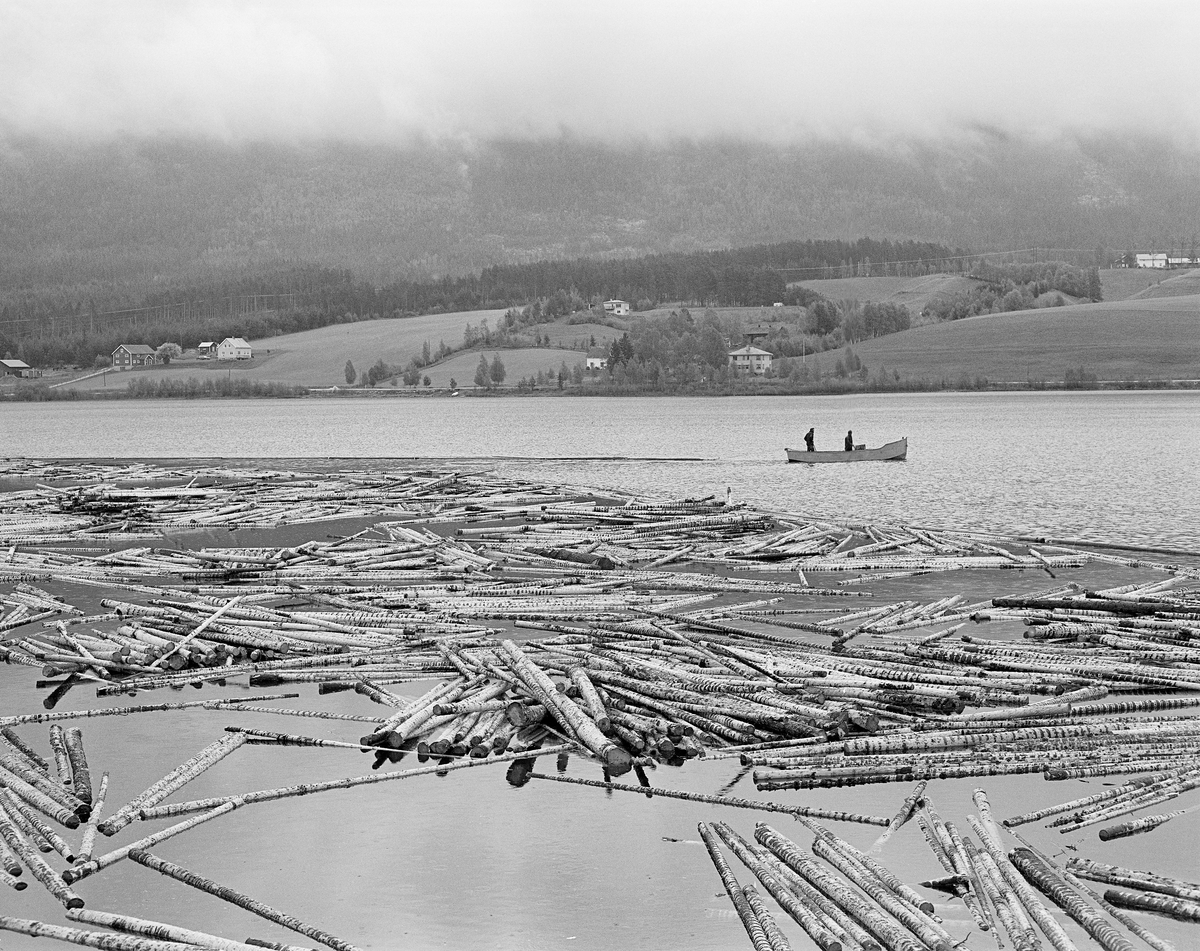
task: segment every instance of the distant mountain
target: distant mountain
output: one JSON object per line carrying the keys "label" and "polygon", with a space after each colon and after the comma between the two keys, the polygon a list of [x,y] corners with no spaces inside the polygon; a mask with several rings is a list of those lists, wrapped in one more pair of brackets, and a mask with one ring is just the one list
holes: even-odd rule
{"label": "distant mountain", "polygon": [[981,133],[951,141],[865,145],[825,142],[783,146],[724,140],[622,145],[572,139],[417,145],[405,148],[341,145],[232,147],[196,141],[132,141],[89,146],[10,140],[0,144],[0,295],[92,291],[99,297],[144,292],[165,281],[242,274],[297,261],[347,268],[372,281],[465,273],[493,264],[579,256],[615,257],[813,238],[913,239],[978,250],[1020,247],[1110,248],[1193,246],[1200,209],[1200,155],[1163,140],[1111,135],[1040,143]]}

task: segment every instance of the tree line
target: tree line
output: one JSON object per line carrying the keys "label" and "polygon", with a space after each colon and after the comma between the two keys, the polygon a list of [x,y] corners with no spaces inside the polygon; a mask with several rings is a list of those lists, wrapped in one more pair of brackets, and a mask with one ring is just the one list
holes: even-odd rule
{"label": "tree line", "polygon": [[105,316],[94,297],[70,290],[5,302],[0,309],[0,350],[34,365],[89,365],[123,343],[144,343],[154,347],[171,340],[189,350],[202,341],[234,336],[258,339],[347,321],[466,310],[518,308],[527,324],[562,316],[614,296],[644,310],[667,301],[692,306],[760,306],[780,302],[804,305],[821,296],[806,288],[786,285],[787,268],[841,270],[850,267],[877,273],[913,260],[932,270],[951,262],[958,252],[932,243],[862,240],[793,241],[717,251],[649,255],[619,260],[580,258],[486,267],[477,273],[427,280],[401,280],[380,286],[356,278],[346,269],[303,265],[221,280],[177,281],[140,297],[106,301],[111,308],[158,308],[178,302],[242,294],[296,294],[295,309],[202,320],[151,320],[104,329],[104,320],[88,322],[89,329],[65,333],[53,330],[56,319],[72,317],[71,326],[81,325],[81,315]]}

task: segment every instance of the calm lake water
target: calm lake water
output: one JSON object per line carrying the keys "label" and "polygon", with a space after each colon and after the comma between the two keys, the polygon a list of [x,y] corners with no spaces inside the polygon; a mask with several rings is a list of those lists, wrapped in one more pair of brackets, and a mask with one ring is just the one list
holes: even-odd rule
{"label": "calm lake water", "polygon": [[[676,494],[733,494],[771,507],[847,517],[1189,546],[1200,546],[1200,393],[1056,394],[1022,393],[778,399],[430,399],[91,403],[0,406],[3,455],[33,457],[446,458],[549,480]],[[724,819],[748,837],[760,817],[807,845],[801,826],[779,817],[537,781],[517,790],[504,783],[503,767],[486,767],[438,778],[429,776],[247,807],[158,846],[154,852],[370,949],[725,949],[750,947],[695,832],[697,822]],[[182,711],[80,721],[95,778],[109,770],[111,812],[234,724],[353,741],[365,730],[359,724],[221,711]],[[249,936],[302,945],[312,942],[127,861],[78,884],[90,908],[124,912],[239,938]],[[364,774],[370,757],[350,750],[246,746],[198,778],[177,799]],[[1070,845],[1086,856],[1194,880],[1200,813],[1193,812],[1148,835],[1098,844],[1094,827],[1066,837],[1032,824],[1025,834],[1053,855]],[[973,787],[984,784],[999,817],[1063,801],[1103,789],[1104,780],[1051,783],[1021,776],[931,783],[939,812],[964,826]],[[974,572],[871,584],[878,599],[967,594],[968,598],[1046,586],[1043,574]],[[799,445],[808,426],[816,426],[818,447],[836,448],[851,426],[857,441],[875,445],[906,434],[911,442],[908,462],[814,467],[783,463],[784,445]],[[904,784],[758,794],[747,777],[731,790],[743,796],[891,816],[910,787]],[[714,794],[738,775],[736,760],[709,760],[651,772],[654,784]],[[942,874],[913,822],[893,837],[881,858],[911,883]],[[46,691],[34,689],[34,670],[0,666],[0,716],[40,711]],[[0,913],[61,923],[61,908],[34,882],[26,892],[0,891]],[[311,684],[286,706],[373,715],[379,708],[352,694],[319,695]],[[1145,579],[1147,573],[1094,565],[1058,571],[1059,580],[1099,585]],[[134,703],[203,699],[240,692],[233,687],[142,693]],[[1196,927],[1143,916],[1147,925],[1186,949]],[[973,929],[961,903],[934,899],[955,936]],[[837,823],[830,827],[861,848],[876,840],[878,828]],[[77,687],[59,710],[121,704]],[[85,611],[98,610],[103,590],[75,587],[66,596]],[[170,823],[141,824],[99,844],[100,852]],[[48,756],[47,727],[30,725],[17,731]],[[571,758],[569,775],[600,779],[598,766]],[[38,949],[46,942],[4,934],[3,948]],[[797,949],[813,947],[793,923],[782,924]],[[991,947],[993,939],[975,932],[970,947]],[[425,685],[395,688],[415,697]],[[1081,948],[1092,945],[1071,925]]]}
{"label": "calm lake water", "polygon": [[[1026,393],[930,394],[776,398],[317,399],[298,401],[144,401],[0,405],[0,453],[28,457],[453,458],[549,479],[672,494],[733,494],[773,508],[872,520],[1196,547],[1200,535],[1200,393]],[[848,428],[870,446],[909,436],[908,462],[815,466],[785,464],[784,446],[799,447],[809,426],[816,426],[818,448],[839,449]]]}

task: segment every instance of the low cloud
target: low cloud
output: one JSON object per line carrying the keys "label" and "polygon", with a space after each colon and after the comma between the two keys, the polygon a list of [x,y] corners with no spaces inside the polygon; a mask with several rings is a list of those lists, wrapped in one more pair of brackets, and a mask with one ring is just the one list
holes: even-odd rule
{"label": "low cloud", "polygon": [[0,2],[0,134],[93,140],[124,136],[194,136],[225,141],[404,141],[413,137],[460,140],[569,134],[618,140],[729,135],[782,143],[817,136],[873,141],[882,135],[927,136],[987,128],[991,134],[1055,135],[1064,131],[1135,130],[1194,141],[1200,129],[1200,104],[1190,72],[1200,8],[1175,7],[1169,16],[1145,15],[1125,3],[1012,0],[905,3],[552,2],[260,3],[230,2]]}

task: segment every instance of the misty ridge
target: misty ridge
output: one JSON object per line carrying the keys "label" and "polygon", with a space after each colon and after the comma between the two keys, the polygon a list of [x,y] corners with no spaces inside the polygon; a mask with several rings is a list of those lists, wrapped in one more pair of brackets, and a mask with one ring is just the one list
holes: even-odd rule
{"label": "misty ridge", "polygon": [[971,134],[859,144],[841,137],[778,145],[729,136],[658,143],[561,136],[474,142],[428,140],[407,144],[220,144],[209,139],[125,138],[97,143],[11,135],[0,149],[0,286],[7,302],[48,296],[114,306],[175,283],[245,275],[287,262],[343,267],[374,283],[465,274],[496,264],[579,257],[620,258],[649,253],[707,250],[794,239],[849,238],[928,241],[975,251],[1027,247],[1093,249],[1196,247],[1200,205],[1200,154],[1178,141],[1131,131],[1029,138],[977,128]]}

